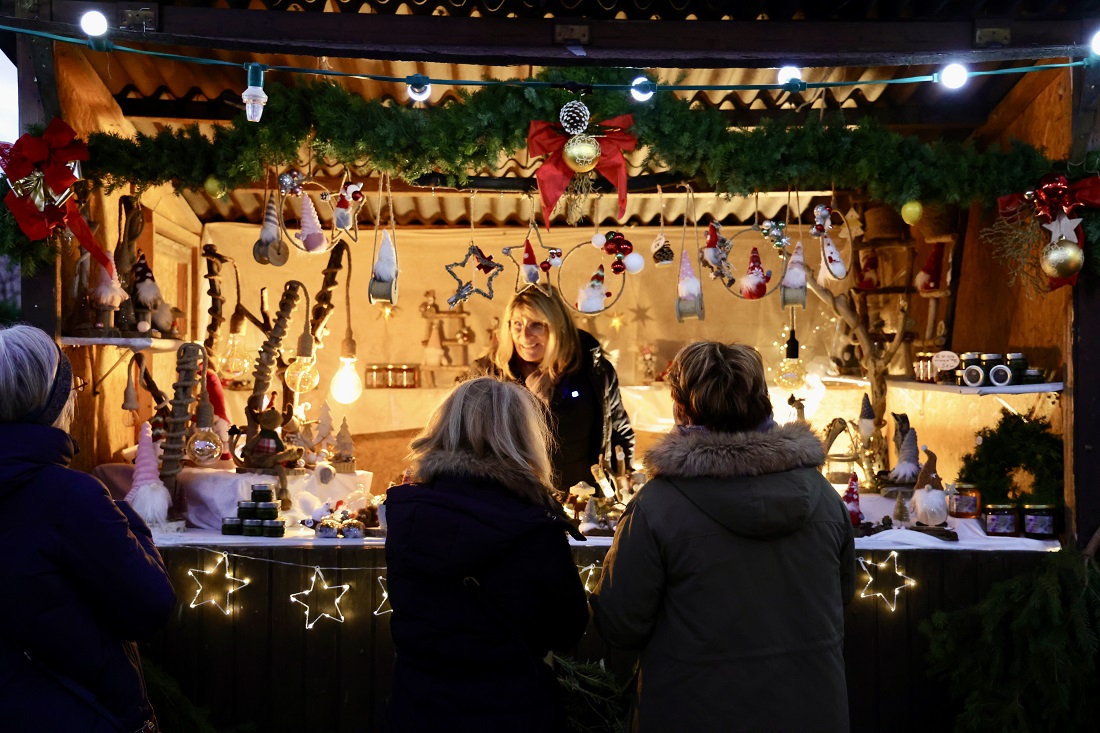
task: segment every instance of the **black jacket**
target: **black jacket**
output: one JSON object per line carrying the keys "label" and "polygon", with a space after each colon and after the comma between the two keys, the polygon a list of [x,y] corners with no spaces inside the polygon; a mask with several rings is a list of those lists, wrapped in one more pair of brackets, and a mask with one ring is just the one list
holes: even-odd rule
{"label": "black jacket", "polygon": [[115,728],[53,677],[58,673],[92,695],[127,728],[135,731],[149,716],[135,641],[149,637],[167,621],[176,599],[161,558],[142,519],[124,502],[115,502],[100,481],[68,467],[75,450],[70,435],[56,428],[23,424],[0,424],[0,588],[6,597],[0,604],[0,727],[7,731],[80,731],[84,733],[116,732]]}
{"label": "black jacket", "polygon": [[[583,473],[603,458],[606,466],[616,469],[615,447],[622,447],[625,457],[625,470],[632,471],[635,435],[623,405],[616,370],[603,355],[601,345],[590,333],[579,330],[581,359],[578,371],[562,378],[556,386],[549,407],[553,419],[551,429],[557,444],[566,445],[569,437],[586,430],[593,438],[581,456],[565,451],[555,456],[556,488],[565,492],[577,479],[578,473]],[[584,399],[590,396],[595,398],[596,409],[591,411],[592,425],[574,425],[568,415],[577,413],[568,409],[570,400]],[[472,376],[490,375],[500,377],[504,376],[486,356],[474,361],[471,371]],[[594,477],[579,477],[594,484]]]}
{"label": "black jacket", "polygon": [[391,632],[397,650],[389,709],[389,730],[398,733],[513,731],[558,733],[566,728],[551,669],[541,661],[549,651],[569,649],[583,635],[588,619],[586,597],[565,533],[574,531],[557,507],[535,505],[505,488],[517,481],[534,481],[495,462],[464,454],[433,454],[419,466],[423,483],[393,486],[385,502],[388,530],[386,548],[389,599],[393,609]]}

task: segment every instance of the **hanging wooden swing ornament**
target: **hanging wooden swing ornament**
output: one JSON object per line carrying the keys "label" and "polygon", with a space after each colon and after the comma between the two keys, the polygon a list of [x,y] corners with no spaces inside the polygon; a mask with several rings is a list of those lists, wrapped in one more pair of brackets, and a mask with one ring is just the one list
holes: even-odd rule
{"label": "hanging wooden swing ornament", "polygon": [[[396,306],[398,295],[398,280],[399,268],[395,240],[395,221],[393,211],[392,193],[388,176],[384,173],[379,180],[378,207],[375,215],[374,240],[372,252],[372,263],[371,276],[368,283],[368,299],[371,304],[387,303]],[[388,205],[389,219],[389,229],[381,229],[381,238],[379,235],[383,209],[383,194],[384,190]]]}
{"label": "hanging wooden swing ornament", "polygon": [[547,157],[536,173],[543,211],[544,222],[549,228],[549,219],[559,199],[568,191],[572,204],[567,219],[572,223],[578,220],[584,201],[591,190],[595,173],[599,173],[617,188],[619,204],[619,219],[625,215],[627,194],[627,170],[623,152],[635,150],[636,138],[626,131],[633,125],[633,115],[623,115],[598,123],[599,133],[595,135],[587,134],[591,113],[581,101],[575,100],[564,105],[559,114],[560,123],[532,120],[529,127],[528,148],[530,155]]}
{"label": "hanging wooden swing ornament", "polygon": [[781,307],[787,308],[799,305],[805,308],[807,288],[806,279],[806,267],[804,259],[802,243],[800,241],[795,244],[794,249],[789,259],[784,273],[780,281],[780,287]]}
{"label": "hanging wooden swing ornament", "polygon": [[[680,271],[678,275],[677,290],[677,297],[675,305],[677,321],[682,323],[687,318],[705,319],[705,313],[701,283],[692,265],[692,258],[689,254],[686,238],[687,234],[687,212],[685,211],[681,245]],[[692,189],[687,186],[687,194],[695,231],[695,260],[701,257],[698,239],[698,223],[695,217],[695,201]]]}
{"label": "hanging wooden swing ornament", "polygon": [[289,258],[289,245],[284,241],[280,221],[280,216],[275,193],[271,192],[267,197],[264,218],[259,237],[253,248],[253,256],[256,262],[263,264],[268,264],[278,267],[285,265]]}
{"label": "hanging wooden swing ornament", "polygon": [[659,203],[660,230],[651,245],[651,257],[656,267],[661,267],[670,266],[674,263],[675,257],[674,251],[665,234],[664,205],[663,192],[659,184],[657,188]]}

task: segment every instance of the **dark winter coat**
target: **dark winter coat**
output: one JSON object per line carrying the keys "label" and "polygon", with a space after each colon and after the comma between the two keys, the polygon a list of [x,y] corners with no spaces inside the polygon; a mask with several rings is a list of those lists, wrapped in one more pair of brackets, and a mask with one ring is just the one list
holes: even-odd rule
{"label": "dark winter coat", "polygon": [[592,607],[597,630],[613,645],[642,650],[635,730],[645,732],[847,732],[848,712],[843,655],[843,606],[853,597],[855,565],[853,532],[848,513],[836,491],[817,470],[824,461],[823,444],[800,422],[761,432],[724,433],[693,429],[671,432],[645,456],[652,478],[638,493],[620,521]]}
{"label": "dark winter coat", "polygon": [[586,597],[565,533],[574,531],[558,507],[536,506],[505,487],[535,482],[530,475],[467,453],[430,455],[420,466],[420,484],[392,486],[385,502],[388,531],[386,550],[389,600],[392,606],[391,631],[397,652],[388,714],[389,730],[398,733],[515,731],[557,733],[565,730],[565,722],[551,669],[541,661],[551,650],[567,650],[582,637],[588,620]]}
{"label": "dark winter coat", "polygon": [[5,596],[0,605],[0,728],[9,731],[79,731],[83,733],[118,733],[116,729],[53,676],[58,674],[94,698],[129,730],[136,730],[150,717],[135,642],[149,637],[166,622],[176,602],[172,586],[147,526],[126,502],[115,502],[97,479],[68,467],[75,451],[70,435],[54,427],[0,423],[0,587]]}
{"label": "dark winter coat", "polygon": [[[630,471],[636,436],[623,406],[616,370],[603,355],[599,342],[589,333],[580,330],[580,363],[577,372],[563,376],[555,386],[549,405],[556,448],[553,457],[556,489],[563,491],[580,481],[596,484],[589,468],[604,458],[605,465],[616,468],[615,447],[621,447],[625,456],[625,470]],[[500,377],[504,376],[486,356],[475,361],[471,371],[472,376],[490,375]],[[578,445],[574,438],[579,435],[589,435],[588,445]]]}

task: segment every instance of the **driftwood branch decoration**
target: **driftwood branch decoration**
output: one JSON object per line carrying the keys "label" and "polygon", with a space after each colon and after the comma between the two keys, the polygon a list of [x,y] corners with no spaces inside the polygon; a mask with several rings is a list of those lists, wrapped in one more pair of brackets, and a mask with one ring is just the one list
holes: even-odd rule
{"label": "driftwood branch decoration", "polygon": [[246,438],[250,440],[259,432],[259,415],[263,410],[264,400],[270,388],[273,372],[282,369],[280,351],[287,332],[290,316],[304,293],[308,309],[309,295],[304,284],[296,280],[286,281],[275,319],[260,350],[253,373],[254,380],[252,392],[248,399],[246,412],[247,422]]}
{"label": "driftwood branch decoration", "polygon": [[174,394],[170,401],[171,411],[166,423],[166,435],[164,442],[160,477],[172,496],[172,517],[177,518],[183,517],[185,510],[184,498],[177,481],[177,477],[181,470],[186,436],[191,418],[190,405],[195,401],[194,390],[196,384],[200,358],[205,362],[205,351],[201,345],[194,343],[185,343],[177,350],[177,378],[173,385]]}
{"label": "driftwood branch decoration", "polygon": [[333,292],[337,284],[337,275],[342,268],[341,260],[348,262],[349,266],[348,280],[350,285],[350,247],[343,241],[339,241],[331,251],[328,263],[323,272],[323,281],[320,289],[314,298],[314,302],[311,313],[311,322],[310,329],[316,344],[321,344],[327,332],[326,325],[334,309],[333,300]]}
{"label": "driftwood branch decoration", "polygon": [[[210,358],[214,358],[217,352],[216,348],[218,335],[221,325],[225,322],[224,309],[225,298],[222,294],[221,279],[221,269],[223,264],[230,262],[230,258],[220,254],[214,244],[207,244],[203,246],[202,255],[207,264],[207,271],[203,278],[208,280],[208,294],[211,300],[211,304],[207,311],[210,317],[206,330],[206,337],[204,341],[204,346]],[[238,297],[239,302],[239,275],[237,279]]]}

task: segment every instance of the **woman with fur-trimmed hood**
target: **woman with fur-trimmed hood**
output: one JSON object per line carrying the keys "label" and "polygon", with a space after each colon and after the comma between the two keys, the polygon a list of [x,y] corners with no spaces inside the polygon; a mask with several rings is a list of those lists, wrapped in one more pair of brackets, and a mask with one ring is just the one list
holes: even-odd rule
{"label": "woman with fur-trimmed hood", "polygon": [[581,539],[549,492],[552,485],[546,422],[538,400],[522,386],[483,376],[460,384],[447,396],[410,448],[417,483],[391,487],[386,498],[388,591],[393,613],[390,626],[397,653],[386,729],[394,733],[430,731],[514,731],[558,733],[567,729],[553,670],[542,661],[548,652],[569,649],[582,637],[589,618],[585,592],[571,554],[567,532]]}
{"label": "woman with fur-trimmed hood", "polygon": [[641,650],[634,731],[755,731],[848,731],[848,711],[843,654],[843,606],[853,597],[855,568],[852,526],[840,496],[818,471],[826,456],[821,442],[804,423],[775,425],[760,356],[749,347],[699,341],[680,349],[668,373],[677,428],[645,455],[651,479],[636,496],[619,523],[597,592],[590,598],[597,630],[612,645]]}

